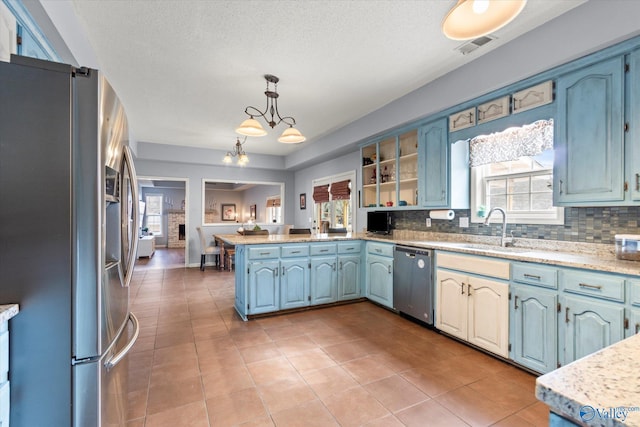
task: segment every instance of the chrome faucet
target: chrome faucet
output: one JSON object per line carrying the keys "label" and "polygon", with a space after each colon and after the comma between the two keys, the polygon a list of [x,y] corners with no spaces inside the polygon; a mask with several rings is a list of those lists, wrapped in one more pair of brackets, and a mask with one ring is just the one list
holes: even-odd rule
{"label": "chrome faucet", "polygon": [[491,215],[495,211],[499,211],[502,215],[502,232],[500,244],[502,247],[506,247],[508,244],[511,245],[513,244],[513,236],[509,237],[506,237],[506,228],[507,222],[506,213],[504,209],[499,207],[493,207],[489,212],[486,217],[484,224],[488,226]]}

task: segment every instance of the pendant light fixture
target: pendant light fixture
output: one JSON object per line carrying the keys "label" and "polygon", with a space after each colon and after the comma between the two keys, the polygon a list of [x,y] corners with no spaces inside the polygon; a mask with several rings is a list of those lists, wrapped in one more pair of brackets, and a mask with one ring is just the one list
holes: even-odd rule
{"label": "pendant light fixture", "polygon": [[484,36],[498,30],[510,22],[522,11],[526,4],[526,0],[458,0],[458,2],[445,17],[442,23],[442,32],[449,38],[455,40],[466,40],[473,39]]}
{"label": "pendant light fixture", "polygon": [[246,136],[243,142],[240,142],[238,137],[234,147],[233,151],[228,151],[223,159],[223,163],[227,164],[231,164],[233,162],[232,157],[237,157],[237,164],[240,166],[245,166],[249,161],[249,159],[242,147],[246,140]]}
{"label": "pendant light fixture", "polygon": [[[256,107],[250,106],[246,107],[245,112],[249,117],[236,129],[237,133],[247,136],[265,136],[267,133],[257,120],[253,117],[262,117],[271,128],[283,122],[289,126],[278,139],[279,142],[286,143],[300,143],[307,139],[294,127],[296,124],[295,118],[288,116],[282,117],[278,110],[278,101],[277,85],[279,78],[273,75],[267,74],[264,77],[267,83],[267,87],[264,93],[267,98],[267,105],[264,111],[260,111]],[[273,83],[273,90],[270,89]]]}

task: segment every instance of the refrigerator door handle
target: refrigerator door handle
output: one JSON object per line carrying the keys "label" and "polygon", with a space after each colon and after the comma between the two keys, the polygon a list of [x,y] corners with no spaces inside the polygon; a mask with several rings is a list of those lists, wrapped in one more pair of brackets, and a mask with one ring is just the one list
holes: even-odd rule
{"label": "refrigerator door handle", "polygon": [[[124,273],[124,281],[123,286],[128,287],[130,283],[134,268],[135,263],[137,256],[137,250],[139,238],[139,201],[137,178],[131,152],[129,147],[125,145],[123,153],[123,168],[127,170],[131,186],[133,225],[131,230],[127,229],[129,222],[129,218],[123,220],[123,228],[122,233],[128,233],[132,236],[131,246],[127,255],[126,269]],[[128,198],[123,196],[123,199],[128,203]]]}
{"label": "refrigerator door handle", "polygon": [[[139,324],[138,320],[134,314],[130,312],[129,315],[129,320],[132,324],[134,329],[133,335],[127,344],[116,354],[111,358],[103,363],[108,371],[114,367],[124,358],[131,349],[137,340],[140,331]],[[124,327],[121,333],[124,333],[128,328]],[[118,341],[116,339],[114,342]]]}

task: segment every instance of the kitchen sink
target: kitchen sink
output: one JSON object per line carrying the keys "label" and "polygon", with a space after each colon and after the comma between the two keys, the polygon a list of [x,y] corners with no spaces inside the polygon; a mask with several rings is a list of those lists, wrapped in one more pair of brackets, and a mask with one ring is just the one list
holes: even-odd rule
{"label": "kitchen sink", "polygon": [[474,249],[486,251],[496,252],[511,253],[522,253],[531,252],[531,249],[526,248],[510,247],[504,247],[496,245],[483,244],[471,243],[461,243],[459,244],[451,244],[453,246],[461,248]]}

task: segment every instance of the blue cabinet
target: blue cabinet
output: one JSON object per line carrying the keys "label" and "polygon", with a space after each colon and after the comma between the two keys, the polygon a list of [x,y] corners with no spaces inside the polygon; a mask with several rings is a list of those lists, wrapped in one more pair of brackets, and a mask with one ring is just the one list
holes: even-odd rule
{"label": "blue cabinet", "polygon": [[321,256],[311,258],[311,305],[330,303],[337,301],[337,259],[335,255],[323,257]]}
{"label": "blue cabinet", "polygon": [[627,109],[626,120],[629,125],[626,142],[627,158],[626,170],[629,171],[628,176],[632,201],[640,201],[640,50],[637,50],[628,56],[629,72],[627,78],[628,86],[627,90],[626,109]]}
{"label": "blue cabinet", "polygon": [[558,298],[556,291],[545,290],[532,286],[512,284],[511,289],[510,319],[511,325],[511,358],[517,363],[540,373],[547,373],[557,368],[557,313],[556,309]]}
{"label": "blue cabinet", "polygon": [[299,259],[291,259],[281,260],[280,265],[281,274],[280,281],[280,309],[287,309],[303,307],[309,305],[310,301],[310,284],[309,280],[310,276],[309,271],[311,267],[307,258],[301,258]]}
{"label": "blue cabinet", "polygon": [[554,204],[558,206],[584,206],[620,204],[625,200],[624,180],[624,57],[619,56],[561,76],[557,81],[557,119],[555,123]]}
{"label": "blue cabinet", "polygon": [[372,254],[367,254],[366,270],[367,292],[367,298],[373,301],[383,305],[389,308],[393,308],[393,258]]}
{"label": "blue cabinet", "polygon": [[418,190],[420,206],[431,209],[446,208],[465,209],[469,207],[469,182],[468,141],[460,141],[450,144],[448,131],[447,118],[445,117],[425,125],[420,129],[418,153]]}
{"label": "blue cabinet", "polygon": [[250,261],[248,264],[248,278],[249,300],[248,314],[257,314],[271,312],[279,310],[280,295],[279,260],[271,260],[269,261]]}
{"label": "blue cabinet", "polygon": [[361,257],[357,255],[339,255],[338,262],[338,294],[337,298],[339,301],[360,298],[361,294]]}
{"label": "blue cabinet", "polygon": [[564,324],[564,359],[562,363],[566,364],[590,354],[623,339],[624,331],[624,307],[615,304],[576,296],[562,296],[561,301],[563,309],[562,316]]}

